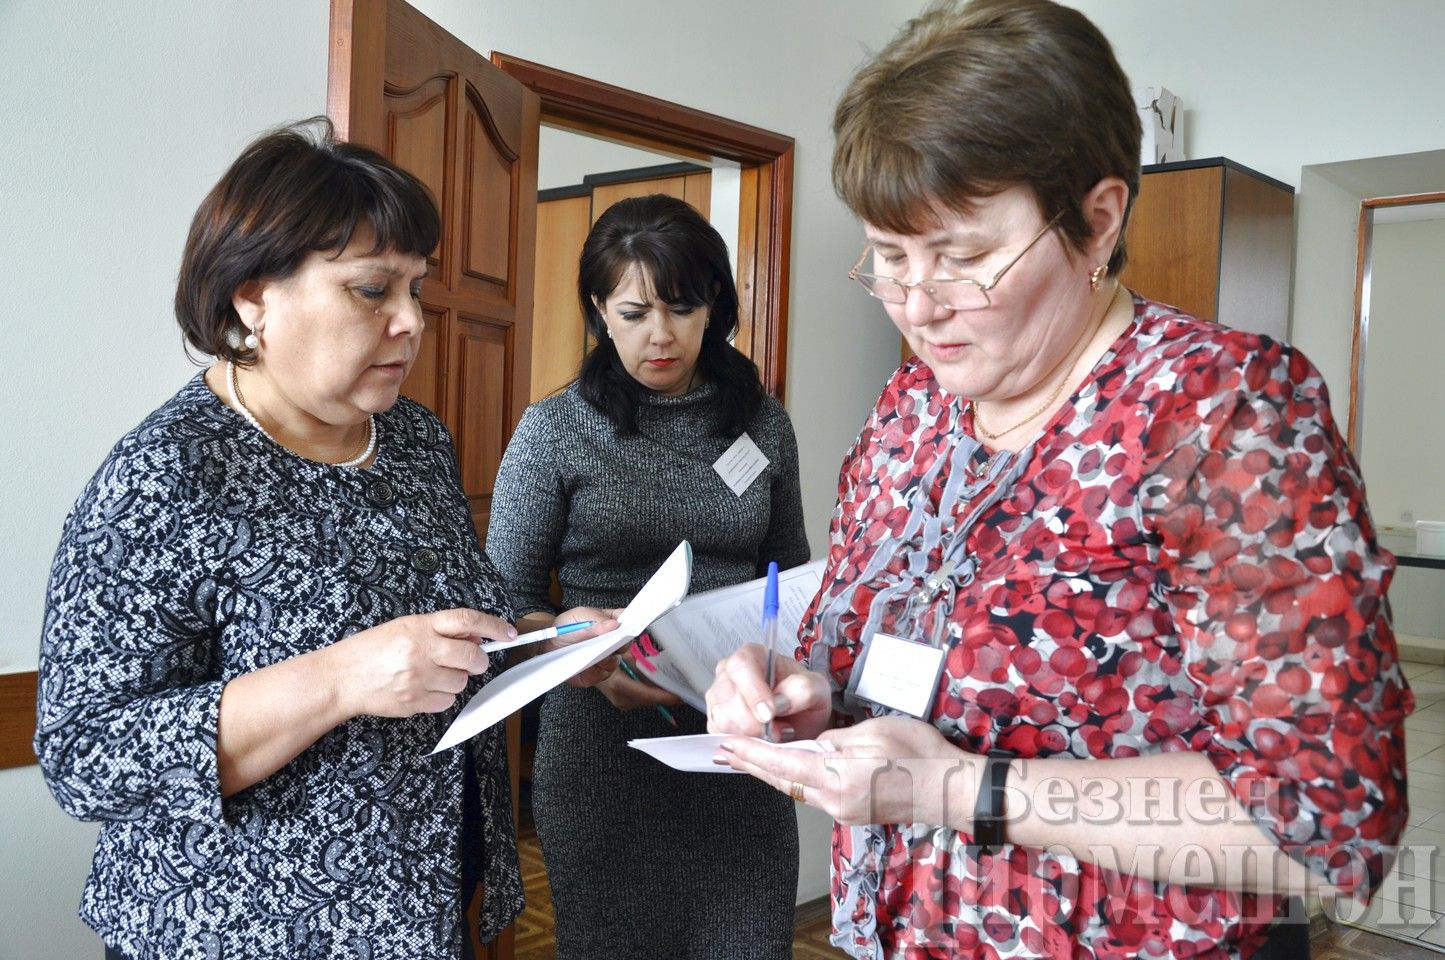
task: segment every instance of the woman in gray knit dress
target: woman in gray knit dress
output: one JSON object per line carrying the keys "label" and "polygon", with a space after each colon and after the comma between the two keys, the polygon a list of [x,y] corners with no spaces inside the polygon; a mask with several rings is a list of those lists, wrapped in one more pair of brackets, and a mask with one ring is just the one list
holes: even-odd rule
{"label": "woman in gray knit dress", "polygon": [[[794,433],[783,406],[764,392],[753,364],[727,342],[738,326],[737,298],[725,243],[704,218],[679,199],[658,195],[620,201],[599,218],[582,249],[578,293],[596,345],[570,387],[528,408],[507,449],[497,480],[486,546],[525,625],[548,625],[556,609],[549,600],[550,578],[556,572],[563,605],[623,606],[682,539],[692,542],[695,592],[753,579],[774,559],[783,569],[807,561]],[[533,777],[534,814],[555,905],[558,960],[789,958],[797,877],[797,827],[791,800],[752,778],[679,773],[626,746],[632,738],[705,732],[706,718],[672,696],[619,671],[594,688],[559,687],[543,701]],[[766,456],[767,465],[736,494],[713,465],[744,435]],[[653,708],[669,704],[675,727]]]}

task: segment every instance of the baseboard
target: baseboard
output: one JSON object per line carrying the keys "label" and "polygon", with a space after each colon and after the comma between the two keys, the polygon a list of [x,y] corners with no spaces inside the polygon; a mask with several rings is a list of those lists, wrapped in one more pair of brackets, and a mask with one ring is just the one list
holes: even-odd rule
{"label": "baseboard", "polygon": [[1440,666],[1445,664],[1445,638],[1405,634],[1396,634],[1397,647],[1401,661]]}

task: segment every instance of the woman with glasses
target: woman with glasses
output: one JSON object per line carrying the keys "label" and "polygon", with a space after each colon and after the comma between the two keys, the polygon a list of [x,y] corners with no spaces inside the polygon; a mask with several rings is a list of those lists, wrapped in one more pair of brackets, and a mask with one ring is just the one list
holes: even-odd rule
{"label": "woman with glasses", "polygon": [[823,587],[804,620],[798,659],[768,688],[756,647],[725,661],[707,698],[713,731],[755,735],[771,719],[824,752],[789,750],[740,737],[723,742],[720,758],[838,819],[833,848],[834,942],[856,957],[1305,957],[1309,940],[1288,895],[1338,892],[1366,899],[1382,879],[1405,821],[1403,720],[1411,707],[1384,601],[1394,561],[1376,544],[1357,467],[1334,426],[1320,374],[1290,345],[1184,315],[1121,287],[1125,224],[1139,181],[1140,126],[1127,82],[1105,38],[1079,12],[1042,0],[933,4],[856,75],[836,109],[835,185],[863,222],[868,247],[849,274],[877,299],[917,353],[888,384],[843,466]]}

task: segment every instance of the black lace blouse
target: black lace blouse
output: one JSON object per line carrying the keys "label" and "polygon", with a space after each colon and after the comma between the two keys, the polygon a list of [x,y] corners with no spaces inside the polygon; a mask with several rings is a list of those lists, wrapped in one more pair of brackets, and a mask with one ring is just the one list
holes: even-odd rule
{"label": "black lace blouse", "polygon": [[[402,719],[362,716],[335,728],[269,778],[222,800],[215,751],[219,699],[227,680],[320,647],[402,615],[465,606],[510,618],[510,609],[496,572],[478,545],[446,428],[427,410],[404,398],[377,419],[379,452],[371,469],[337,468],[308,461],[275,445],[220,402],[198,375],[116,446],[85,489],[65,525],[50,579],[42,640],[36,752],[55,799],[73,817],[104,822],[79,915],[131,960],[192,957],[456,957],[462,953],[462,898],[483,881],[482,934],[488,939],[518,914],[521,898],[501,727],[438,756],[426,756],[457,710]],[[472,680],[458,706],[500,668],[495,657],[490,673]]]}

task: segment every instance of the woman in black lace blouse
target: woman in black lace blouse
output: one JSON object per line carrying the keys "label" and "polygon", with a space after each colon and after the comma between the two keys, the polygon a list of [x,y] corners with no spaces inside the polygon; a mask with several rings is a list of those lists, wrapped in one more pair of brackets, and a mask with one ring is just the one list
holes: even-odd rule
{"label": "woman in black lace blouse", "polygon": [[[217,359],[117,444],[78,500],[66,523],[51,575],[42,643],[36,751],[52,792],[68,814],[104,823],[79,913],[116,955],[132,959],[205,957],[457,957],[469,952],[463,911],[481,883],[480,935],[487,940],[519,913],[522,904],[502,737],[493,729],[457,749],[427,756],[459,705],[496,671],[476,641],[514,636],[508,599],[477,541],[447,431],[432,413],[398,394],[422,339],[420,289],[441,228],[437,211],[421,182],[371,151],[335,141],[324,124],[283,129],[252,143],[206,198],[193,221],[181,268],[175,310],[189,345]],[[604,620],[595,610],[563,615]]]}

